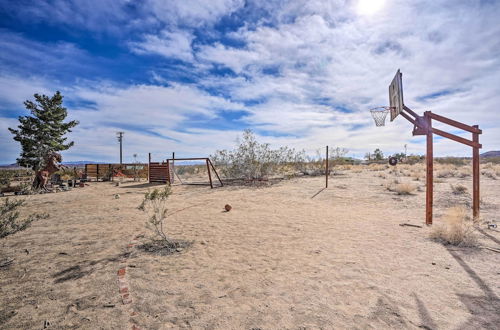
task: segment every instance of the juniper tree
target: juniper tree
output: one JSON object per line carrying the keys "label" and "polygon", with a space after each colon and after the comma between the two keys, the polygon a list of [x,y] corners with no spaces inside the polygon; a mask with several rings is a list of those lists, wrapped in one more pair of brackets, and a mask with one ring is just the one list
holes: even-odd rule
{"label": "juniper tree", "polygon": [[70,129],[77,125],[78,121],[63,122],[67,116],[67,109],[62,105],[63,101],[63,97],[58,90],[52,97],[44,95],[34,94],[35,102],[28,100],[24,102],[26,109],[30,111],[31,115],[18,117],[20,124],[17,129],[9,128],[9,130],[14,136],[14,140],[20,142],[22,150],[17,161],[18,165],[29,167],[36,171],[43,169],[45,156],[51,153],[67,150],[74,145],[73,141],[67,143],[67,138],[63,136],[72,130]]}

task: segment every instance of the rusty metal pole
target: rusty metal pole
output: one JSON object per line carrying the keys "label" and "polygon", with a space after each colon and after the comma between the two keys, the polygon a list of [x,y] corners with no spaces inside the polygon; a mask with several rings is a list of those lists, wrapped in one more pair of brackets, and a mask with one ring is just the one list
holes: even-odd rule
{"label": "rusty metal pole", "polygon": [[223,183],[214,166],[210,159],[208,157],[208,160],[210,164],[212,169],[216,175],[220,183],[221,187],[223,186]]}
{"label": "rusty metal pole", "polygon": [[150,173],[151,169],[150,171],[151,159],[151,153],[148,153],[148,183],[152,182],[150,180]]}
{"label": "rusty metal pole", "polygon": [[212,181],[210,168],[209,164],[209,160],[207,157],[206,161],[206,165],[208,173],[211,189],[213,189],[213,185]]}
{"label": "rusty metal pole", "polygon": [[[478,221],[480,212],[480,166],[479,147],[473,147],[473,205],[473,215],[474,221]],[[473,142],[479,143],[479,133],[473,133]],[[473,125],[473,127],[478,128],[478,125]]]}
{"label": "rusty metal pole", "polygon": [[166,161],[166,180],[169,185],[173,184],[172,183],[171,178],[171,171],[170,162],[168,158]]}
{"label": "rusty metal pole", "polygon": [[172,152],[172,164],[171,169],[172,175],[171,182],[174,183],[175,181],[175,164],[174,166],[175,160],[175,152]]}
{"label": "rusty metal pole", "polygon": [[429,115],[430,111],[426,111],[424,114],[424,118],[427,125],[426,140],[426,148],[427,146],[426,155],[426,225],[432,225],[433,217],[433,143],[432,124],[432,120]]}
{"label": "rusty metal pole", "polygon": [[329,159],[328,159],[329,157],[328,146],[326,146],[326,169],[325,173],[326,179],[326,184],[325,188],[328,188],[328,180],[329,172],[328,174],[329,170]]}

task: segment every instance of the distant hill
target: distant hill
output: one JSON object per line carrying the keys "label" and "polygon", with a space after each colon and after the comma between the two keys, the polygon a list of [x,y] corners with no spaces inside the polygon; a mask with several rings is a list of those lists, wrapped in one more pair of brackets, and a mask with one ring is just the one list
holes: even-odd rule
{"label": "distant hill", "polygon": [[500,157],[500,150],[496,150],[498,151],[490,151],[480,154],[480,157],[485,158]]}

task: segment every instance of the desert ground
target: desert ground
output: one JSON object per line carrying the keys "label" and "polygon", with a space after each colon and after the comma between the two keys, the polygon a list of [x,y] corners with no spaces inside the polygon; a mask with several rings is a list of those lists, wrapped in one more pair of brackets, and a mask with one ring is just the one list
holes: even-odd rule
{"label": "desert ground", "polygon": [[[498,329],[500,324],[500,254],[491,250],[444,245],[429,238],[431,229],[424,225],[425,186],[423,168],[399,165],[395,168],[364,166],[345,167],[330,176],[329,188],[323,190],[325,177],[303,177],[284,180],[270,186],[228,186],[212,189],[206,186],[174,185],[169,201],[169,213],[166,232],[173,238],[193,241],[192,246],[172,255],[153,254],[138,248],[153,235],[145,226],[146,215],[137,208],[144,194],[151,186],[143,182],[130,182],[117,186],[109,182],[91,182],[88,186],[67,192],[19,197],[29,199],[23,214],[46,211],[51,217],[33,223],[31,227],[0,240],[0,259],[14,259],[10,266],[0,268],[0,329],[135,329],[193,328],[198,329],[331,329],[353,328]],[[436,170],[435,195],[435,224],[447,208],[456,204],[470,206],[471,168],[448,169],[444,166]],[[481,177],[481,224],[476,233],[481,246],[500,248],[500,229],[486,229],[485,221],[499,221],[500,185],[494,174]],[[395,180],[411,183],[416,188],[409,196],[387,189]],[[469,188],[467,194],[455,195],[450,187],[459,183]],[[233,207],[229,213],[222,210],[226,203]],[[424,227],[400,226],[403,222]]]}

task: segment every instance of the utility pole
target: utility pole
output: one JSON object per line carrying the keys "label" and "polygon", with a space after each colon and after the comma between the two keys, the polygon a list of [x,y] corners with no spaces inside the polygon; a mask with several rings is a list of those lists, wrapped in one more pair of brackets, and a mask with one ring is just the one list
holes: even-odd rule
{"label": "utility pole", "polygon": [[122,163],[122,144],[124,132],[120,131],[115,134],[117,134],[117,138],[120,144],[120,166]]}

